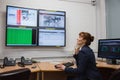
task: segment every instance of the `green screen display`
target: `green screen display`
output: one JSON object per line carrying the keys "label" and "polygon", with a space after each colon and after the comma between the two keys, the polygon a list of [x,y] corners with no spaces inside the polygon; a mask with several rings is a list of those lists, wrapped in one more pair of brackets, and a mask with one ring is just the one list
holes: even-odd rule
{"label": "green screen display", "polygon": [[34,31],[30,28],[16,28],[11,27],[7,28],[7,45],[30,45],[34,44],[33,41],[33,33]]}

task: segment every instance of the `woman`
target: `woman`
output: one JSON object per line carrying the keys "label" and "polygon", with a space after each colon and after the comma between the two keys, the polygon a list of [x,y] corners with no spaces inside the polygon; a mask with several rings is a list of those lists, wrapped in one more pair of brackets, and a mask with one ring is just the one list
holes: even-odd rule
{"label": "woman", "polygon": [[73,56],[74,57],[76,61],[76,66],[78,67],[74,68],[70,67],[66,67],[63,65],[62,64],[57,66],[58,68],[59,69],[64,70],[66,72],[75,74],[76,76],[72,78],[69,79],[72,80],[102,80],[98,70],[96,66],[96,63],[94,54],[92,50],[89,46],[91,43],[92,41],[93,43],[94,37],[90,35],[92,34],[86,32],[83,32],[79,33],[79,36],[77,40],[77,47],[75,48],[75,52]]}

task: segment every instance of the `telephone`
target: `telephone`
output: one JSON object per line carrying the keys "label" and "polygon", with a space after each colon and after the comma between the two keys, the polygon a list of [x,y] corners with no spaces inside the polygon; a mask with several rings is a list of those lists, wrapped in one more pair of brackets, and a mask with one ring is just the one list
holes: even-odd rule
{"label": "telephone", "polygon": [[16,64],[16,60],[11,59],[13,58],[8,59],[8,57],[4,57],[3,64],[3,66],[15,66]]}
{"label": "telephone", "polygon": [[22,55],[21,59],[21,63],[24,65],[32,65],[32,60],[27,58],[25,59]]}

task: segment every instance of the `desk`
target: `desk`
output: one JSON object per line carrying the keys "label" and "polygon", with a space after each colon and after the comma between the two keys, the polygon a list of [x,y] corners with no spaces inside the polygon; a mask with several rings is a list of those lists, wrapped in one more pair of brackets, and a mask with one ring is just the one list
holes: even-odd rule
{"label": "desk", "polygon": [[[33,74],[35,71],[37,74],[37,80],[66,80],[67,75],[66,75],[64,71],[56,69],[54,66],[55,64],[54,63],[46,62],[39,62],[41,63],[37,63],[30,65],[24,66],[26,67],[25,68],[29,68]],[[115,69],[115,70],[120,68],[120,65],[112,65],[105,63],[107,62],[97,61],[97,67],[100,68],[100,67],[107,68]],[[6,67],[2,69],[0,69],[0,73],[12,70],[19,69],[24,67],[20,67],[17,65],[15,66]],[[30,67],[35,66],[37,67],[33,69],[33,68]],[[39,79],[40,78],[42,79]]]}
{"label": "desk", "polygon": [[108,64],[105,62],[101,61],[97,61],[97,65],[95,65],[99,68],[98,69],[100,72],[103,78],[103,80],[108,80],[110,76],[111,76],[114,71],[120,68],[120,65],[116,65]]}
{"label": "desk", "polygon": [[54,66],[55,64],[48,62],[40,62],[42,63],[38,63],[39,69],[40,67],[41,75],[41,80],[48,80],[47,78],[49,78],[49,80],[61,80],[66,80],[67,77],[65,76],[67,76],[64,71],[56,69]]}
{"label": "desk", "polygon": [[[31,65],[26,65],[25,67],[21,67],[17,65],[15,66],[9,66],[5,67],[2,69],[0,69],[0,73],[9,71],[17,69],[25,68],[29,68],[31,71],[32,72],[36,72],[40,71],[40,70],[37,63],[35,63]],[[33,69],[32,66],[36,66],[37,67]]]}
{"label": "desk", "polygon": [[120,67],[120,65],[114,65],[105,63],[107,62],[101,61],[96,61],[97,65],[95,65],[99,68],[100,67],[106,68],[119,69]]}
{"label": "desk", "polygon": [[[30,65],[25,65],[25,67],[19,67],[18,65],[14,66],[9,66],[2,69],[0,69],[0,73],[9,71],[17,69],[25,68],[29,68],[33,74],[35,71],[37,73],[36,77],[37,75],[37,80],[66,80],[66,73],[65,75],[64,71],[56,69],[54,66],[56,64],[53,64],[49,62],[39,62],[41,63],[37,63]],[[36,66],[37,67],[33,69],[32,66]]]}
{"label": "desk", "polygon": [[[39,80],[39,73],[40,69],[37,63],[35,63],[31,65],[26,65],[25,67],[21,67],[17,65],[15,66],[9,66],[5,67],[2,69],[0,69],[0,73],[9,71],[18,69],[25,68],[29,68],[33,74],[34,73],[36,72],[37,73],[36,77],[37,75],[36,79]],[[35,66],[37,67],[33,69],[32,67]]]}

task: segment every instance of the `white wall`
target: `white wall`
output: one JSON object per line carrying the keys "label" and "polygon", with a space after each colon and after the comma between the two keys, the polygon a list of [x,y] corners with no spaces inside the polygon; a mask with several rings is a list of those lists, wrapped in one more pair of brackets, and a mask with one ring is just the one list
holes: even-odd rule
{"label": "white wall", "polygon": [[[44,57],[49,56],[47,57],[58,56],[67,56],[72,55],[72,52],[74,48],[74,46],[76,42],[76,38],[78,37],[78,33],[82,31],[90,32],[94,37],[95,35],[95,40],[91,46],[96,53],[97,49],[97,41],[100,36],[103,36],[104,38],[104,32],[106,32],[101,30],[104,30],[104,26],[102,25],[101,24],[102,19],[99,17],[97,18],[96,16],[100,16],[105,17],[102,15],[104,14],[98,13],[102,11],[100,5],[101,7],[101,5],[100,1],[102,1],[104,4],[104,0],[102,0],[97,1],[97,5],[99,6],[92,6],[91,4],[87,3],[88,4],[84,3],[70,2],[59,0],[0,0],[0,58],[3,58],[4,56],[13,57],[19,57],[23,56],[28,57]],[[66,47],[59,48],[55,47],[56,48],[44,47],[6,47],[5,44],[5,30],[6,14],[5,16],[6,10],[6,5],[10,5],[23,7],[39,9],[57,10],[67,11],[66,12]],[[103,26],[102,28],[99,27]],[[101,33],[102,31],[103,33]]]}
{"label": "white wall", "polygon": [[105,7],[105,0],[97,0],[97,6],[96,4],[97,8],[96,10],[97,14],[96,17],[97,15],[97,38],[99,39],[106,38],[106,20]]}
{"label": "white wall", "polygon": [[106,23],[107,27],[106,25],[107,30],[106,28],[107,32],[107,38],[120,38],[120,33],[119,35],[120,31],[120,0],[105,0],[106,4]]}

